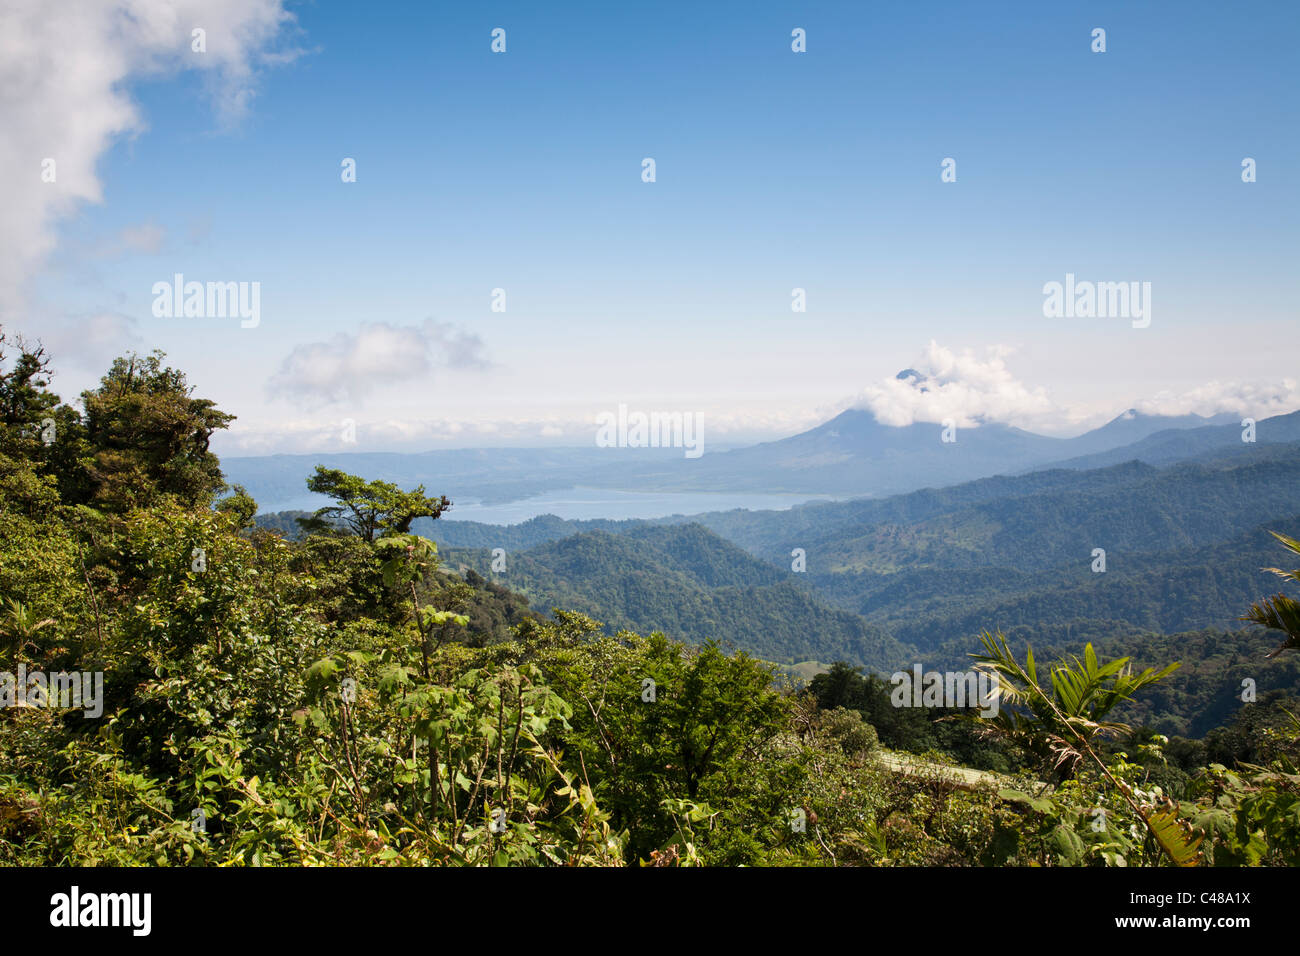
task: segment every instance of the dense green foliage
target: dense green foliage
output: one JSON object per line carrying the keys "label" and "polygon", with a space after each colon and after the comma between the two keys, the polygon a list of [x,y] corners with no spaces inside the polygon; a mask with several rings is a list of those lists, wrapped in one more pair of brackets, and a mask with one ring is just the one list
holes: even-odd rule
{"label": "dense green foliage", "polygon": [[[804,659],[841,660],[888,673],[904,659],[954,669],[979,650],[978,633],[998,627],[1018,649],[1032,643],[1050,654],[1068,654],[1089,640],[1102,652],[1156,666],[1180,659],[1185,667],[1126,707],[1129,716],[1169,734],[1197,737],[1233,718],[1246,678],[1264,689],[1300,690],[1300,665],[1286,657],[1264,661],[1253,633],[1241,630],[1240,617],[1267,584],[1278,543],[1269,531],[1300,535],[1295,493],[1300,446],[1286,443],[1243,445],[1216,451],[1216,457],[1159,468],[1133,461],[1093,471],[1057,470],[994,478],[887,498],[804,505],[780,512],[729,511],[658,522],[566,521],[548,515],[506,528],[457,521],[441,522],[436,535],[462,562],[483,568],[486,551],[463,557],[460,549],[506,548],[510,555],[508,570],[497,578],[530,595],[537,606],[574,606],[618,626],[659,629],[688,641],[718,635],[782,663]],[[766,600],[782,586],[799,589],[807,606]],[[793,572],[789,554],[796,546],[806,553],[807,573]],[[1094,571],[1094,547],[1106,551],[1105,572]],[[852,617],[826,621],[828,606]],[[672,548],[674,535],[692,546]]]}
{"label": "dense green foliage", "polygon": [[[676,619],[696,642],[603,625],[571,609],[540,618],[486,569],[444,567],[434,541],[410,533],[416,515],[439,516],[445,500],[341,472],[321,470],[316,489],[335,501],[293,541],[252,521],[257,506],[241,488],[226,489],[208,439],[231,418],[192,394],[183,376],[157,357],[121,359],[77,410],[50,394],[42,353],[24,346],[0,382],[0,764],[0,864],[411,865],[988,865],[1295,864],[1298,846],[1297,729],[1276,694],[1242,708],[1233,725],[1199,743],[1170,741],[1114,718],[1172,680],[1084,650],[1046,667],[990,636],[984,663],[1005,685],[1006,706],[997,716],[894,706],[880,678],[840,664],[802,690],[762,660],[708,639],[723,636],[750,650],[799,646],[798,627],[826,630],[832,647],[861,647],[868,638],[762,562],[714,547],[715,536],[699,527],[647,528],[630,535],[586,534],[530,556],[508,555],[509,574],[564,581],[573,598]],[[102,691],[77,700],[20,692],[14,673],[102,675]],[[653,576],[668,567],[685,608],[656,603]],[[905,761],[888,748],[940,751]],[[996,774],[951,766],[943,751]]]}
{"label": "dense green foliage", "polygon": [[819,656],[825,658],[866,656],[886,667],[909,657],[906,649],[858,616],[831,606],[813,592],[697,525],[667,528],[643,528],[621,536],[599,531],[577,535],[518,554],[506,554],[504,571],[492,572],[492,552],[448,548],[444,555],[451,565],[470,567],[529,596],[535,605],[576,609],[606,621],[612,629],[660,630],[679,639],[700,640],[709,637],[776,661],[793,662]]}

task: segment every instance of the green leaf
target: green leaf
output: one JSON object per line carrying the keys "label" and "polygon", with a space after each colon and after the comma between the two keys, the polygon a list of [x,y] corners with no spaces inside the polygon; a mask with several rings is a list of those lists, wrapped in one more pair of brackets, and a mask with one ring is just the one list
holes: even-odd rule
{"label": "green leaf", "polygon": [[1007,801],[1025,804],[1040,813],[1051,813],[1056,810],[1056,805],[1050,799],[1042,798],[1037,798],[1020,791],[1009,789],[998,790],[998,796]]}
{"label": "green leaf", "polygon": [[1200,836],[1192,837],[1181,827],[1178,819],[1174,814],[1167,812],[1154,813],[1148,817],[1150,831],[1154,838],[1171,861],[1178,866],[1196,866],[1197,850],[1202,840]]}

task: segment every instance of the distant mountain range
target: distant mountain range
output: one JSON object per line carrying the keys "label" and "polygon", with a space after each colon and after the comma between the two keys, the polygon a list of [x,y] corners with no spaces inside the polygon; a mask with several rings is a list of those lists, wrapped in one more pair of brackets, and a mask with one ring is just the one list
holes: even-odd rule
{"label": "distant mountain range", "polygon": [[997,422],[955,430],[953,442],[943,442],[943,425],[924,423],[898,427],[881,424],[869,410],[850,409],[821,425],[792,437],[680,463],[657,487],[684,490],[736,489],[834,494],[848,496],[897,494],[923,487],[937,487],[996,474],[1009,474],[1122,448],[1134,450],[1124,460],[1142,457],[1138,444],[1157,434],[1217,427],[1224,430],[1240,420],[1236,415],[1164,417],[1144,415],[1130,409],[1105,425],[1074,438],[1064,439],[1043,436]]}
{"label": "distant mountain range", "polygon": [[[477,449],[416,454],[334,453],[222,459],[229,482],[244,485],[265,511],[312,508],[321,503],[306,492],[305,481],[318,463],[409,487],[422,483],[430,492],[491,503],[520,500],[549,491],[585,487],[636,492],[791,493],[845,498],[899,494],[926,487],[941,487],[999,474],[1017,474],[1046,467],[1095,468],[1132,460],[1164,465],[1213,451],[1242,451],[1240,416],[1152,416],[1129,409],[1105,425],[1070,439],[1048,437],[996,422],[955,430],[955,441],[943,442],[943,425],[924,422],[900,427],[881,424],[869,410],[851,409],[816,427],[784,439],[718,452],[687,460],[679,448],[605,448]],[[1299,412],[1260,420],[1255,431],[1258,444],[1300,440]],[[923,390],[925,381],[912,369],[899,373]]]}
{"label": "distant mountain range", "polygon": [[[1224,415],[1195,427],[1164,425],[1129,443],[1101,449],[1057,462],[1061,467],[1080,468],[1095,468],[1132,460],[1158,465],[1190,460],[1209,453],[1234,454],[1250,454],[1252,443],[1244,441],[1240,415]],[[1300,441],[1300,411],[1261,419],[1256,423],[1254,444],[1272,445]],[[1167,423],[1174,420],[1155,418],[1155,422]]]}

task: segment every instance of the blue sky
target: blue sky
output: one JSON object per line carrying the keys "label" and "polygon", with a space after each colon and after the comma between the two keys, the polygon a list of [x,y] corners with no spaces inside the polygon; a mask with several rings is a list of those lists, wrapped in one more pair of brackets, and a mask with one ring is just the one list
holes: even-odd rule
{"label": "blue sky", "polygon": [[[651,4],[390,4],[288,3],[293,20],[245,45],[246,76],[195,65],[185,50],[128,66],[118,91],[132,100],[140,122],[105,141],[95,169],[102,198],[44,216],[53,246],[26,274],[20,301],[3,322],[52,339],[65,392],[87,385],[121,348],[163,348],[201,390],[241,418],[219,449],[230,452],[337,448],[337,421],[355,418],[365,447],[433,447],[547,441],[579,444],[597,413],[618,405],[697,411],[717,440],[777,436],[817,422],[928,352],[976,405],[993,390],[1006,417],[1042,430],[1082,428],[1143,400],[1164,411],[1295,407],[1299,159],[1296,56],[1300,8],[1290,3]],[[1069,272],[1086,279],[1152,283],[1152,326],[1138,330],[1122,319],[1044,319],[1042,285]],[[261,282],[261,324],[242,330],[237,320],[153,317],[151,286],[178,272],[197,280]],[[340,369],[346,388],[326,394],[304,367],[320,360]],[[178,46],[213,4],[187,2],[176,26]],[[230,81],[257,94],[234,116],[221,102]],[[791,288],[807,289],[808,312],[791,312]],[[340,182],[342,158],[357,160],[357,183]],[[386,373],[370,359],[396,347],[401,353]],[[792,28],[807,30],[807,53],[790,51]],[[1242,158],[1257,160],[1258,182],[1241,182]],[[957,182],[939,182],[943,158],[956,159]],[[507,30],[507,53],[490,52],[494,27]],[[642,158],[655,158],[657,182],[641,182]],[[490,311],[492,289],[506,289],[506,312]],[[1093,28],[1106,29],[1106,53],[1091,52]],[[237,0],[253,17],[275,0]],[[99,316],[96,336],[78,335],[78,324]],[[49,155],[33,133],[29,155]]]}

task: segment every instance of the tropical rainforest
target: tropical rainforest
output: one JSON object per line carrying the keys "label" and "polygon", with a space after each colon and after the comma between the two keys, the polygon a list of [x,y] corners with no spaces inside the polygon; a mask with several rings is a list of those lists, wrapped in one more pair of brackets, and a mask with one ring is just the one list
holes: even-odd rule
{"label": "tropical rainforest", "polygon": [[[228,486],[210,441],[233,417],[199,396],[161,354],[122,356],[73,404],[57,396],[44,348],[0,340],[0,865],[1070,866],[1244,866],[1300,863],[1300,724],[1295,717],[1300,604],[1271,585],[1300,583],[1294,500],[1300,452],[1290,446],[1161,468],[1135,464],[999,478],[879,500],[810,506],[777,516],[735,511],[691,521],[574,527],[557,519],[502,532],[449,523],[447,497],[322,465],[307,488],[331,503],[310,514],[264,516],[244,488]],[[992,711],[946,702],[918,707],[898,693],[893,668],[972,669],[998,691]],[[806,551],[807,571],[790,571],[794,548]],[[1111,564],[1095,571],[1097,547]]]}

